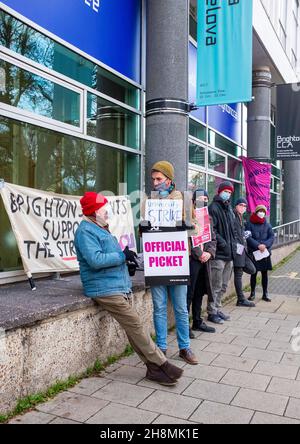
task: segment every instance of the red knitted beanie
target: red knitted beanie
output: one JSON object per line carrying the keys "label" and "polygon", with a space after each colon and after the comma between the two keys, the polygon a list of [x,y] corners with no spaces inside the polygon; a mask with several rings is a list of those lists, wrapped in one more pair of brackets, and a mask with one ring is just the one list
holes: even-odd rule
{"label": "red knitted beanie", "polygon": [[99,209],[106,205],[108,201],[105,196],[101,195],[100,193],[92,192],[86,192],[80,201],[82,209],[83,214],[87,216],[89,216],[96,212]]}

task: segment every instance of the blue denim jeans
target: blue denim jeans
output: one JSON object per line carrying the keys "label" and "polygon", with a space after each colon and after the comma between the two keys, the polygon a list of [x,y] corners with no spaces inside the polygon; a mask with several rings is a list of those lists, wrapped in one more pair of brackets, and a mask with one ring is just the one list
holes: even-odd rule
{"label": "blue denim jeans", "polygon": [[167,317],[168,289],[170,295],[175,317],[177,340],[179,349],[185,349],[190,347],[189,330],[189,317],[187,309],[187,286],[157,286],[151,288],[154,309],[153,316],[156,335],[156,342],[158,347],[162,350],[167,350],[168,321]]}

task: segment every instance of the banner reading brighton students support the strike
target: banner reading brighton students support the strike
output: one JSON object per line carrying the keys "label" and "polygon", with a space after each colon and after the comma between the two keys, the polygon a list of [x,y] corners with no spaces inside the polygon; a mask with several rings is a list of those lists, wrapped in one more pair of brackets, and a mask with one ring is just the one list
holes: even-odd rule
{"label": "banner reading brighton students support the strike", "polygon": [[[6,183],[0,190],[1,195],[13,229],[26,273],[60,272],[65,271],[78,271],[78,265],[74,243],[74,234],[82,219],[80,200],[79,196],[60,195]],[[135,241],[133,219],[130,202],[127,197],[109,197],[108,199],[112,209],[113,217],[109,222],[111,232],[117,237],[122,249],[127,245],[132,249],[136,248]]]}
{"label": "banner reading brighton students support the strike", "polygon": [[277,150],[277,154],[276,158],[279,160],[300,160],[300,84],[289,84],[285,85],[277,85],[277,117],[276,130]]}
{"label": "banner reading brighton students support the strike", "polygon": [[198,46],[197,69],[197,105],[201,106],[238,103],[251,101],[252,97],[252,0],[198,0]]}
{"label": "banner reading brighton students support the strike", "polygon": [[145,279],[146,285],[156,286],[163,285],[187,285],[189,282],[190,271],[189,270],[189,260],[188,235],[187,231],[163,232],[155,232],[143,233],[144,268],[145,272]]}
{"label": "banner reading brighton students support the strike", "polygon": [[271,182],[271,165],[267,164],[263,164],[252,159],[249,159],[245,157],[241,157],[243,164],[244,171],[245,175],[246,193],[249,209],[252,212],[254,212],[257,206],[262,204],[266,206],[268,211],[268,215],[270,214]]}

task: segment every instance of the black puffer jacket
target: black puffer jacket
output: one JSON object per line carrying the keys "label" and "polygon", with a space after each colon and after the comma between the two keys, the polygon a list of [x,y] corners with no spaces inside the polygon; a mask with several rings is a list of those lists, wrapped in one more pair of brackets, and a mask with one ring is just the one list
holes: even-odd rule
{"label": "black puffer jacket", "polygon": [[213,222],[214,231],[216,232],[217,244],[217,249],[216,253],[215,260],[222,260],[227,262],[231,261],[235,258],[236,254],[236,239],[235,218],[230,202],[224,202],[218,195],[214,197],[212,204],[209,207],[209,212]]}

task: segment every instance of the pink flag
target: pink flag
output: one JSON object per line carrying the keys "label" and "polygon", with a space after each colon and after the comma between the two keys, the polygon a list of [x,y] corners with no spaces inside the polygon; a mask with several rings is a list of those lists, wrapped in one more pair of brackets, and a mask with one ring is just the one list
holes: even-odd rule
{"label": "pink flag", "polygon": [[271,183],[271,164],[263,164],[257,161],[242,156],[241,159],[242,159],[245,176],[246,191],[246,195],[250,211],[253,213],[258,205],[265,205],[268,210],[268,216],[270,213]]}

